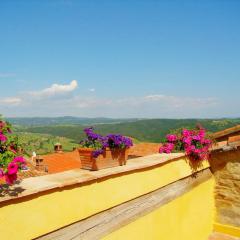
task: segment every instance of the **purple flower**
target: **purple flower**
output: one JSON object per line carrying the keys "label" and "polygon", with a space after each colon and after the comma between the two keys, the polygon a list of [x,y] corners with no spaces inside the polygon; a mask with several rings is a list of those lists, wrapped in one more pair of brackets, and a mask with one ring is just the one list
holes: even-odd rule
{"label": "purple flower", "polygon": [[92,154],[94,158],[96,158],[104,152],[104,150],[102,149],[96,149],[98,150],[94,150]]}
{"label": "purple flower", "polygon": [[132,146],[133,144],[132,140],[130,138],[123,136],[119,134],[109,134],[107,135],[108,143],[109,147],[112,148],[128,148]]}
{"label": "purple flower", "polygon": [[87,138],[79,142],[84,147],[94,148],[95,149],[93,152],[93,157],[97,157],[104,152],[104,151],[107,147],[114,148],[128,148],[132,146],[133,144],[131,139],[123,136],[119,134],[109,134],[106,136],[102,136],[93,132],[93,127],[89,127],[91,128],[85,128],[84,131],[87,137]]}

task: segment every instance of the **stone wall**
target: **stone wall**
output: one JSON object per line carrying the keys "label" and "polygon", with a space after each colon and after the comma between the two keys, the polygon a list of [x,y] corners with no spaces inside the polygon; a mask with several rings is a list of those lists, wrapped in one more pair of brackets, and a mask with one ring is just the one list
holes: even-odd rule
{"label": "stone wall", "polygon": [[216,182],[215,191],[216,216],[216,221],[222,224],[232,225],[235,226],[240,227],[240,149],[234,150],[213,152],[211,158],[210,162],[211,168],[214,174]]}

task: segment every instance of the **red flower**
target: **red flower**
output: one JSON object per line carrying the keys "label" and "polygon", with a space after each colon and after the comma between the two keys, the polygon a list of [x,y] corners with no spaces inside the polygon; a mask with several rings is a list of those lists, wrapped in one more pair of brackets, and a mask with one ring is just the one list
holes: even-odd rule
{"label": "red flower", "polygon": [[15,180],[16,182],[17,178],[17,174],[7,174],[9,173],[5,174],[5,179],[8,184],[13,184]]}

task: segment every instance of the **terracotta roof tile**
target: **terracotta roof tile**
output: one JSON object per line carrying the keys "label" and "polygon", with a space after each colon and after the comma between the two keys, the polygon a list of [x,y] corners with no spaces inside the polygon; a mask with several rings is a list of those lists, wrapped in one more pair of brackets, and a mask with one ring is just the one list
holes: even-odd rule
{"label": "terracotta roof tile", "polygon": [[229,128],[226,129],[212,134],[212,137],[215,139],[222,138],[226,136],[226,137],[230,135],[240,134],[240,125],[239,125]]}
{"label": "terracotta roof tile", "polygon": [[78,150],[73,150],[75,151],[69,152],[55,153],[42,156],[43,160],[43,165],[45,165],[47,167],[48,171],[48,173],[55,173],[73,169],[78,168],[78,169],[81,168],[81,164],[79,155]]}
{"label": "terracotta roof tile", "polygon": [[131,158],[145,156],[154,154],[159,152],[159,150],[160,144],[156,143],[140,143],[135,145],[129,149],[129,157]]}

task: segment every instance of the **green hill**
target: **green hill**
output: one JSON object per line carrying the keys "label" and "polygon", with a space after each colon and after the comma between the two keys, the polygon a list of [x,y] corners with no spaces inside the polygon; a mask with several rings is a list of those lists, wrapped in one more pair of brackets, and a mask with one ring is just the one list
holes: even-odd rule
{"label": "green hill", "polygon": [[[158,119],[140,120],[132,122],[127,122],[107,124],[99,124],[95,125],[95,131],[101,134],[116,133],[120,133],[127,136],[133,137],[139,141],[152,142],[161,142],[164,138],[165,135],[171,131],[184,127],[189,128],[193,128],[199,123],[210,132],[214,132],[218,131],[240,124],[240,118],[236,119]],[[26,132],[35,133],[41,133],[50,134],[54,136],[61,136],[72,139],[77,143],[84,137],[83,129],[87,126],[76,124],[74,125],[57,125],[53,126],[51,125],[45,126],[25,127],[22,131]],[[18,131],[22,129],[18,127]]]}
{"label": "green hill", "polygon": [[19,133],[14,134],[18,136],[19,143],[23,148],[26,155],[31,156],[33,151],[34,151],[38,154],[45,154],[50,153],[54,151],[54,144],[57,143],[61,143],[64,151],[71,151],[73,148],[78,146],[73,140],[63,137],[54,136],[49,134],[31,133],[21,132],[17,132]]}
{"label": "green hill", "polygon": [[83,125],[100,124],[110,124],[114,123],[129,122],[136,121],[139,119],[133,118],[134,119],[128,118],[121,118],[117,119],[111,118],[105,118],[101,117],[97,118],[87,118],[79,117],[65,116],[63,117],[24,117],[6,118],[6,120],[10,122],[14,125],[27,126],[37,126],[58,125],[72,125],[79,124]]}

